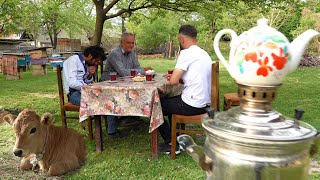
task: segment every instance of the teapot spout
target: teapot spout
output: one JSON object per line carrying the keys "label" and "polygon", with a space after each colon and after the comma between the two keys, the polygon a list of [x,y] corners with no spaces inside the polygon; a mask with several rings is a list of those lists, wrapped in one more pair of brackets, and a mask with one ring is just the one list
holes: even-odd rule
{"label": "teapot spout", "polygon": [[303,33],[291,42],[289,49],[291,53],[291,61],[289,64],[289,72],[292,72],[298,67],[301,60],[301,56],[303,55],[304,51],[308,44],[315,36],[319,35],[319,32],[315,31],[316,30],[309,29]]}
{"label": "teapot spout", "polygon": [[201,169],[209,174],[211,173],[212,169],[213,163],[210,159],[206,158],[206,157],[203,151],[203,147],[200,146],[196,144],[190,136],[184,134],[177,137],[177,140],[180,146],[184,150],[190,155],[192,156],[192,157],[197,163],[201,168]]}

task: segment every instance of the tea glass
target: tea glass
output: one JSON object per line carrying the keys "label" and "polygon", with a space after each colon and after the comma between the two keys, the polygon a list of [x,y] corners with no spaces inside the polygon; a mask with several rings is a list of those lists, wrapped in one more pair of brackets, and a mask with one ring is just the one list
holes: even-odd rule
{"label": "tea glass", "polygon": [[153,75],[154,74],[148,73],[146,73],[146,81],[152,81]]}
{"label": "tea glass", "polygon": [[117,73],[115,72],[110,72],[110,79],[111,81],[115,81],[117,78]]}
{"label": "tea glass", "polygon": [[134,77],[136,76],[136,70],[135,69],[131,69],[130,72],[131,76]]}

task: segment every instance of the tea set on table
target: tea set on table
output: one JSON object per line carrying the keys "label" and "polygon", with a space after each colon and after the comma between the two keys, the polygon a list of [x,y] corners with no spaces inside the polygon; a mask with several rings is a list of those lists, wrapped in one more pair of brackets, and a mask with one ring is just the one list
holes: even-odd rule
{"label": "tea set on table", "polygon": [[138,82],[151,83],[156,82],[153,79],[155,75],[156,74],[154,70],[148,70],[145,72],[145,76],[140,74],[141,73],[136,74],[136,70],[133,69],[129,71],[131,76],[119,77],[117,78],[117,73],[115,72],[111,72],[110,75],[110,80],[106,82],[113,83],[119,82],[117,80],[123,81],[131,81]]}
{"label": "tea set on table", "polygon": [[144,76],[140,74],[136,75],[132,73],[131,72],[131,76],[133,76],[132,80],[136,82],[140,82],[151,83],[156,82],[153,79],[155,75],[155,71],[153,70],[148,70],[146,71],[145,72],[145,76]]}

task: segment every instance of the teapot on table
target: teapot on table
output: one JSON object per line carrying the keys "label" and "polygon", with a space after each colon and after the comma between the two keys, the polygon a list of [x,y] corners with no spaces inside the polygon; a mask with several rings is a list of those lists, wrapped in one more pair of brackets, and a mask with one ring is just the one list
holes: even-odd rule
{"label": "teapot on table", "polygon": [[[292,72],[298,67],[305,48],[311,39],[320,33],[310,29],[306,31],[290,43],[284,35],[273,28],[267,25],[268,19],[258,19],[258,26],[254,27],[238,36],[232,29],[225,29],[218,32],[214,39],[214,43],[213,44],[215,52],[222,63],[230,74],[239,84],[256,85],[277,85],[281,84],[285,76],[290,72]],[[226,61],[219,49],[219,39],[226,34],[230,34],[231,36],[229,62]]]}

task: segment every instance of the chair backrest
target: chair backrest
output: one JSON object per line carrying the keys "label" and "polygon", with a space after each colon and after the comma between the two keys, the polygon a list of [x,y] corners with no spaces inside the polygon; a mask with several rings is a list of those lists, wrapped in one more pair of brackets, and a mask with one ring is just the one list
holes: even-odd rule
{"label": "chair backrest", "polygon": [[[99,81],[101,78],[104,68],[103,66],[104,66],[104,61],[106,61],[108,60],[106,59],[103,61],[99,61],[99,64],[97,66],[97,70],[95,74],[94,75],[94,80],[95,82],[99,82]],[[99,72],[98,74],[99,70],[99,66],[100,68],[100,79],[99,76]],[[106,58],[109,57],[107,55],[109,54],[106,54]]]}
{"label": "chair backrest", "polygon": [[220,111],[220,100],[219,83],[219,63],[220,62],[216,61],[212,63],[212,67],[211,86],[211,107],[213,107],[216,111]]}
{"label": "chair backrest", "polygon": [[62,75],[62,70],[63,68],[59,66],[61,65],[57,64],[57,78],[58,84],[59,96],[60,104],[60,108],[63,108],[65,100],[64,102],[64,92],[63,88]]}

